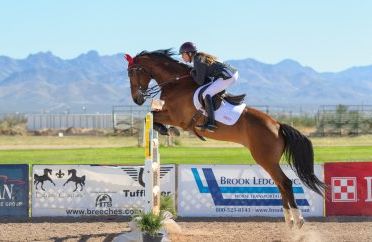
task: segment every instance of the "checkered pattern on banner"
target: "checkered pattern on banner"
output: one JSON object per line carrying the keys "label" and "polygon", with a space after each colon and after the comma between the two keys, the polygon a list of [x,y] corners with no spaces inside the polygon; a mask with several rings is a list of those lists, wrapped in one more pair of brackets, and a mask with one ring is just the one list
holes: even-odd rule
{"label": "checkered pattern on banner", "polygon": [[357,201],[357,186],[356,177],[333,177],[331,181],[332,181],[332,202],[350,202]]}

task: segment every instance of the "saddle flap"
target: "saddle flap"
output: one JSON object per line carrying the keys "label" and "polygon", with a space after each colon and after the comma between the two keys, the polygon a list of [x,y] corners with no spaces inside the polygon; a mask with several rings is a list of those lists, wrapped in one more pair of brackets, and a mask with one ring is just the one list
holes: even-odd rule
{"label": "saddle flap", "polygon": [[[229,103],[234,106],[237,106],[243,104],[246,95],[245,94],[237,95],[231,95],[233,94],[226,92],[225,90],[217,94],[212,97],[213,105],[213,110],[215,111],[221,106],[221,102],[224,101],[228,102]],[[203,94],[207,88],[211,85],[211,83],[206,85],[201,88],[198,94],[198,99],[203,108],[204,110],[205,108],[205,106],[203,98]]]}
{"label": "saddle flap", "polygon": [[[231,125],[235,124],[244,110],[246,106],[246,105],[243,101],[243,103],[239,105],[235,105],[229,104],[231,103],[226,100],[225,102],[219,94],[215,96],[213,101],[215,102],[214,108],[215,112],[215,120],[222,123],[227,125]],[[196,109],[196,110],[200,110],[205,117],[206,115],[205,110],[202,105],[205,103],[202,99],[202,93],[209,85],[205,86],[202,86],[197,89],[194,94],[193,98],[193,102]],[[244,95],[239,96],[244,98]]]}

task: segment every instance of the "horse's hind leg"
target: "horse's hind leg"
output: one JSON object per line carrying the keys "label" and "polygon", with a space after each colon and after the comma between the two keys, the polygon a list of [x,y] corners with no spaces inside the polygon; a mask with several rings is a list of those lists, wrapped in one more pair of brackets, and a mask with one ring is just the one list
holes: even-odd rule
{"label": "horse's hind leg", "polygon": [[293,213],[293,209],[297,210],[297,206],[295,200],[292,187],[292,182],[285,174],[282,170],[278,163],[274,165],[269,167],[264,167],[265,169],[270,175],[274,181],[278,188],[281,194],[283,203],[283,212],[286,224],[292,229],[294,223],[299,229],[303,224],[303,218],[298,215]]}
{"label": "horse's hind leg", "polygon": [[[275,137],[267,135],[265,142],[260,143],[260,139],[251,140],[249,147],[252,155],[256,162],[266,170],[271,177],[277,186],[281,194],[283,203],[283,211],[286,224],[291,227],[295,224],[300,228],[303,224],[304,221],[297,208],[292,188],[292,182],[285,174],[282,170],[279,164],[284,148],[284,144],[283,140],[279,137]],[[265,130],[261,131],[262,134]]]}

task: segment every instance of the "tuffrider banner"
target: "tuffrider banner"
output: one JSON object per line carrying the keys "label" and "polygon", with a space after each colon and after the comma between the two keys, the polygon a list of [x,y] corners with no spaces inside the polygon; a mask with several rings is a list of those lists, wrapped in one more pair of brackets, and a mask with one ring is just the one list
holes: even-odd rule
{"label": "tuffrider banner", "polygon": [[[83,165],[34,165],[32,173],[33,182],[32,187],[32,217],[45,216],[102,216],[106,215],[113,216],[130,216],[138,209],[143,209],[145,195],[143,166],[105,166]],[[171,195],[175,194],[175,165],[162,165],[160,170],[161,176],[161,190],[163,195]]]}
{"label": "tuffrider banner", "polygon": [[[279,190],[270,177],[260,166],[256,165],[180,165],[178,175],[178,215],[184,217],[236,217],[259,216],[283,216],[282,203],[281,196]],[[317,194],[303,186],[300,180],[291,169],[288,165],[283,165],[282,169],[293,183],[293,190],[296,201],[304,216],[323,216],[323,198]],[[323,168],[319,165],[314,165],[315,173],[321,181],[323,179]]]}

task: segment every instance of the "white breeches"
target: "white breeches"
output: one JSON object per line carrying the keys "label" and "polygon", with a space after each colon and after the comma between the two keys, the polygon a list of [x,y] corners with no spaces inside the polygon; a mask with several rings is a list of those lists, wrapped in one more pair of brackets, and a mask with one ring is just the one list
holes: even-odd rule
{"label": "white breeches", "polygon": [[228,79],[223,80],[225,79],[220,78],[215,81],[206,89],[202,95],[204,99],[207,96],[205,95],[209,95],[212,97],[216,94],[224,90],[230,86],[237,80],[239,75],[237,70],[235,73],[231,73],[232,77]]}

